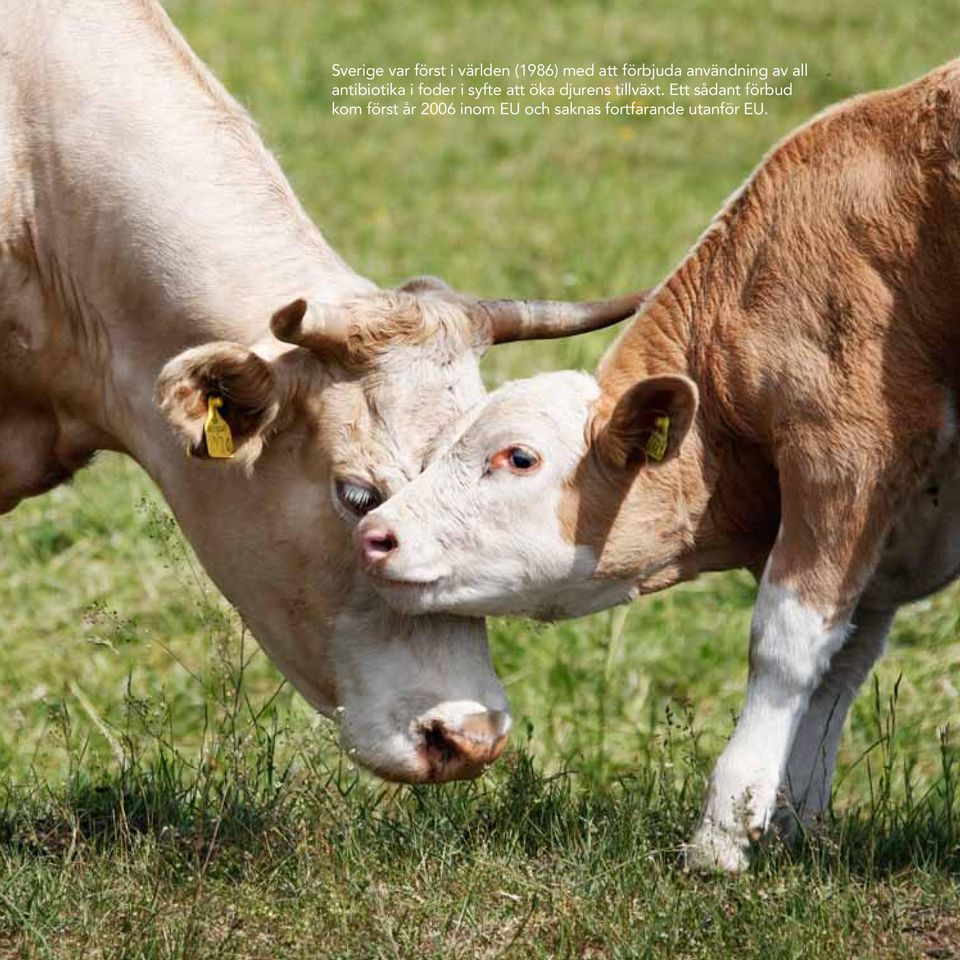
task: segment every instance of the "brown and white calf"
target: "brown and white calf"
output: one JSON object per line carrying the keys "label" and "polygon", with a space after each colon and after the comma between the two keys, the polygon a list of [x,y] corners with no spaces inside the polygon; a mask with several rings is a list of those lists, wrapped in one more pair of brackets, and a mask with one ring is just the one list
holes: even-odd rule
{"label": "brown and white calf", "polygon": [[[392,779],[437,780],[474,775],[500,752],[510,722],[503,693],[490,664],[483,622],[440,615],[416,623],[391,611],[368,587],[355,562],[351,536],[358,517],[417,475],[441,433],[483,396],[477,358],[492,341],[566,333],[631,313],[635,300],[588,306],[471,301],[430,280],[384,291],[346,266],[311,223],[248,117],[201,64],[153,0],[7,0],[0,18],[0,514],[65,480],[102,448],[129,453],[158,484],[210,576],[237,607],[275,663],[313,705],[342,717],[343,735],[359,761]],[[236,442],[234,460],[209,460],[203,425],[212,400]]]}
{"label": "brown and white calf", "polygon": [[828,802],[836,750],[847,709],[878,655],[897,607],[950,584],[960,573],[960,60],[901,88],[853,98],[816,117],[771,152],[608,352],[595,378],[567,371],[507,385],[491,395],[423,475],[360,524],[361,559],[385,598],[403,611],[571,617],[670,586],[705,571],[747,567],[761,579],[751,630],[748,693],[734,733],[716,766],[690,856],[701,865],[737,869],[746,865],[749,841],[763,833],[788,787],[795,805],[814,817]]}

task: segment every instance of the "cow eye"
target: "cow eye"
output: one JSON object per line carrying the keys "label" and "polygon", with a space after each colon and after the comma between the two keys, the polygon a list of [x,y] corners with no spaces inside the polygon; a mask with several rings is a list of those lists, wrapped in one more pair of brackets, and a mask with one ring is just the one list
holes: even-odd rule
{"label": "cow eye", "polygon": [[527,447],[520,445],[513,445],[497,452],[490,460],[490,469],[507,469],[514,474],[527,474],[536,470],[541,464],[541,458],[539,454]]}
{"label": "cow eye", "polygon": [[336,484],[336,491],[338,499],[344,508],[357,517],[361,517],[379,506],[383,501],[381,496],[375,488],[354,480],[347,480],[337,479]]}

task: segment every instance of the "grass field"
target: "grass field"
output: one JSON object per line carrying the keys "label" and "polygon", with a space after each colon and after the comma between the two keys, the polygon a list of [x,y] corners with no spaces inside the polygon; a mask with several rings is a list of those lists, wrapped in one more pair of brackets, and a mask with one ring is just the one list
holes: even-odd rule
{"label": "grass field", "polygon": [[[751,874],[737,879],[693,879],[677,870],[676,849],[691,831],[711,761],[730,732],[744,684],[753,583],[744,575],[713,576],[612,613],[554,626],[493,622],[493,656],[514,708],[512,751],[482,782],[436,789],[389,788],[354,770],[335,747],[335,732],[292,693],[196,570],[155,491],[134,465],[107,455],[73,483],[0,519],[0,698],[0,956],[24,957],[960,957],[960,589],[902,612],[885,659],[854,710],[843,742],[834,821],[825,835],[790,852],[764,847]],[[956,10],[949,0],[907,6],[895,0],[859,4],[691,0],[642,6],[620,2],[356,2],[173,0],[168,8],[193,45],[256,116],[312,215],[346,260],[384,285],[427,271],[462,288],[493,295],[585,297],[637,288],[664,276],[771,143],[820,108],[851,93],[908,80],[956,53]],[[660,58],[686,62],[810,62],[810,78],[765,117],[734,119],[333,119],[329,114],[329,65],[335,61],[384,63],[549,60],[571,63]],[[500,348],[485,361],[489,383],[553,366],[593,366],[611,333],[576,341]]]}

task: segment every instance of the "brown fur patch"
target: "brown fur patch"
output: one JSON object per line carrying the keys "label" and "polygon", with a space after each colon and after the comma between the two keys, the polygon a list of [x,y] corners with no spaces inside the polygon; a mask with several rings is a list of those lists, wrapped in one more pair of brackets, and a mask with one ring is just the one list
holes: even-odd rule
{"label": "brown fur patch", "polygon": [[[827,111],[774,148],[600,364],[601,410],[611,411],[634,384],[661,373],[687,373],[701,389],[701,414],[674,467],[605,476],[592,450],[562,501],[564,535],[596,548],[603,568],[644,578],[656,564],[680,577],[687,571],[738,565],[769,543],[783,501],[783,533],[772,558],[770,577],[796,590],[803,601],[831,616],[847,608],[870,575],[895,512],[922,476],[960,383],[960,327],[955,320],[960,288],[960,61],[955,61],[904,87],[860,97]],[[751,469],[737,468],[738,451]]]}

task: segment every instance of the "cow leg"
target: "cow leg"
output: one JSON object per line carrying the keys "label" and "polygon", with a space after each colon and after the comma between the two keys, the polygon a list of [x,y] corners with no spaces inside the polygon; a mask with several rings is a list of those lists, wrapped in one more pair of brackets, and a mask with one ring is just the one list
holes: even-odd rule
{"label": "cow leg", "polygon": [[788,761],[786,781],[793,809],[784,813],[781,826],[785,832],[792,832],[798,818],[808,826],[816,826],[829,804],[837,752],[847,714],[870,670],[882,653],[896,611],[866,610],[860,605],[854,615],[849,639],[833,657],[800,723]]}
{"label": "cow leg", "polygon": [[714,768],[701,820],[687,854],[691,867],[738,871],[748,866],[750,842],[763,836],[778,805],[785,804],[787,765],[800,724],[835,655],[846,643],[854,609],[879,558],[886,534],[904,493],[909,493],[916,480],[916,465],[908,458],[876,457],[885,466],[871,476],[868,467],[858,473],[832,472],[819,443],[813,455],[800,438],[788,445],[780,471],[782,519],[780,532],[764,571],[751,627],[750,656],[746,700],[733,734]]}

